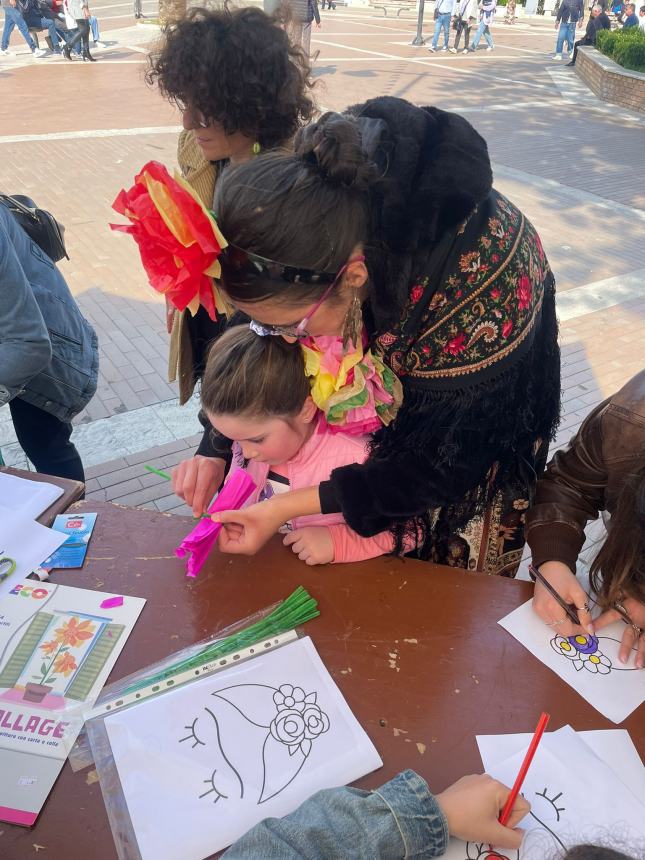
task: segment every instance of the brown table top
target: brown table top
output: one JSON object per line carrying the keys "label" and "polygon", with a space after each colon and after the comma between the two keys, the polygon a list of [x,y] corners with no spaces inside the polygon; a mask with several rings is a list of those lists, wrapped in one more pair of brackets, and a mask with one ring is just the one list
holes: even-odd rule
{"label": "brown table top", "polygon": [[71,504],[82,497],[84,490],[84,484],[78,481],[56,477],[10,467],[2,466],[0,470],[25,479],[37,482],[46,482],[61,487],[63,491],[63,495],[41,514],[37,521],[49,527],[58,514],[64,513]]}
{"label": "brown table top", "polygon": [[[214,551],[197,580],[186,579],[183,565],[172,552],[192,526],[190,519],[91,501],[75,504],[74,510],[99,511],[84,570],[53,573],[52,582],[145,597],[148,601],[109,679],[114,681],[287,596],[300,583],[319,601],[321,615],[305,627],[352,710],[380,752],[385,765],[356,784],[371,789],[407,767],[417,770],[437,792],[464,774],[482,770],[475,734],[533,731],[541,709],[551,713],[550,731],[568,723],[576,730],[616,728],[495,622],[531,596],[532,584],[417,562],[384,557],[359,564],[312,568],[305,565],[276,539],[255,558],[224,556]],[[27,860],[31,858],[91,857],[95,860],[114,860],[116,854],[98,782],[89,770],[74,774],[67,762],[34,828],[27,829],[0,823],[0,856],[5,860]],[[624,722],[641,756],[645,756],[645,724],[642,707]]]}

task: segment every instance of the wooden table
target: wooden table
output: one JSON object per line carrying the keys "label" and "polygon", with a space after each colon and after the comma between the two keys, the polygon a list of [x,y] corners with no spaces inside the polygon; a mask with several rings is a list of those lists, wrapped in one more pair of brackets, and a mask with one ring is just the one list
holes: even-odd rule
{"label": "wooden table", "polygon": [[2,466],[0,470],[5,472],[28,480],[53,484],[63,489],[63,495],[58,499],[38,517],[38,522],[48,526],[52,523],[57,515],[65,512],[71,504],[82,497],[85,485],[81,482],[14,468]]}
{"label": "wooden table", "polygon": [[[300,583],[319,601],[321,616],[305,626],[321,657],[384,760],[384,768],[358,781],[361,787],[376,787],[407,766],[417,770],[437,792],[464,774],[482,770],[475,734],[533,731],[541,709],[551,712],[551,730],[569,722],[576,730],[616,728],[495,623],[531,596],[532,584],[389,557],[355,565],[308,568],[276,539],[256,558],[213,555],[198,578],[189,580],[172,550],[192,526],[190,519],[89,501],[74,505],[73,510],[99,512],[84,570],[53,573],[53,582],[146,597],[148,602],[109,679],[114,681],[212,633],[217,629],[285,597]],[[67,763],[35,826],[28,830],[0,823],[0,856],[5,860],[61,860],[66,857],[114,860],[116,854],[98,783],[90,771],[74,774]],[[645,755],[645,724],[642,707],[620,726],[628,730],[641,755]]]}

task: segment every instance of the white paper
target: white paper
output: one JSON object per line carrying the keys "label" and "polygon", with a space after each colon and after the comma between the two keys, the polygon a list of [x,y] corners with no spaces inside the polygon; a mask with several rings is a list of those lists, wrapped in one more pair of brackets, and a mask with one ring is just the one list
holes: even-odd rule
{"label": "white paper", "polygon": [[34,481],[16,476],[0,470],[0,500],[4,506],[31,519],[35,519],[47,509],[54,501],[62,496],[64,491],[61,487],[47,482]]}
{"label": "white paper", "polygon": [[618,657],[620,642],[626,626],[619,621],[597,632],[597,637],[582,636],[566,639],[553,631],[533,611],[529,601],[497,622],[504,628],[538,659],[551,669],[602,714],[616,723],[620,723],[645,701],[645,669],[636,670],[633,655],[627,664],[622,664]]}
{"label": "white paper", "polygon": [[95,701],[145,603],[145,599],[125,596],[121,606],[103,609],[102,602],[118,595],[10,577],[11,589],[0,601],[0,819],[23,825],[33,824],[83,724],[83,709]]}
{"label": "white paper", "polygon": [[[541,860],[562,855],[565,850],[584,842],[603,844],[608,847],[643,846],[645,842],[645,808],[606,762],[601,761],[569,726],[555,732],[544,734],[523,785],[522,794],[531,804],[531,813],[519,824],[527,833],[519,850],[495,849],[495,855],[489,854],[487,845],[452,840],[445,856],[448,860],[473,860],[493,856],[515,860]],[[526,752],[526,746],[512,756],[500,762],[498,755],[510,747],[503,735],[496,744],[492,739],[483,743],[485,771],[509,786],[513,784]]]}
{"label": "white paper", "polygon": [[347,784],[383,765],[381,759],[332,680],[308,637],[189,685],[107,717],[105,724],[142,860],[201,860],[235,841],[261,819],[288,814],[319,789]]}
{"label": "white paper", "polygon": [[66,535],[37,523],[23,514],[12,511],[2,511],[0,515],[0,558],[7,557],[16,561],[16,569],[12,574],[0,583],[0,596],[9,592],[15,582],[27,576],[65,542]]}
{"label": "white paper", "polygon": [[[597,757],[611,767],[615,774],[637,798],[645,798],[645,768],[627,730],[614,729],[583,731],[576,733]],[[531,732],[502,735],[485,735],[476,737],[479,750],[485,768],[490,767],[520,752],[525,752],[533,736]]]}

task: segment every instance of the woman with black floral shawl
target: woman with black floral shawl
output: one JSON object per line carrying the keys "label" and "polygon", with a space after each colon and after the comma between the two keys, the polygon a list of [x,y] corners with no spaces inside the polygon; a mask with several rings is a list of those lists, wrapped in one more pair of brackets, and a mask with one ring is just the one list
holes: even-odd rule
{"label": "woman with black floral shawl", "polygon": [[[321,486],[289,493],[222,519],[233,524],[222,531],[221,548],[233,552],[254,553],[282,523],[299,514],[340,511],[357,533],[370,536],[390,527],[402,547],[404,538],[416,537],[418,557],[487,573],[514,576],[524,542],[523,520],[559,416],[560,382],[554,280],[537,233],[520,211],[494,188],[486,143],[464,118],[435,108],[418,108],[400,99],[378,98],[339,114],[328,114],[299,134],[295,154],[263,156],[223,175],[215,204],[221,230],[231,246],[222,259],[222,285],[230,301],[255,321],[258,332],[299,336],[292,323],[306,316],[308,335],[339,335],[362,301],[365,346],[400,378],[404,399],[395,419],[375,433],[370,458],[363,464],[336,469]],[[311,307],[328,295],[333,272],[337,279],[332,293],[312,315]],[[193,487],[180,490],[188,502],[195,503]],[[215,454],[222,440],[213,440]]]}

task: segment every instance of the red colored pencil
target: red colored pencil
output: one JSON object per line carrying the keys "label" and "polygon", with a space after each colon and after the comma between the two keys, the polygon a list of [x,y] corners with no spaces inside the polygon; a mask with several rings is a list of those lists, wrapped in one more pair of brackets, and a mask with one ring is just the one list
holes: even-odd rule
{"label": "red colored pencil", "polygon": [[549,714],[543,712],[538,722],[535,732],[521,766],[520,770],[506,802],[499,817],[500,824],[506,825],[510,816],[513,807],[535,754],[540,741],[550,718]]}

